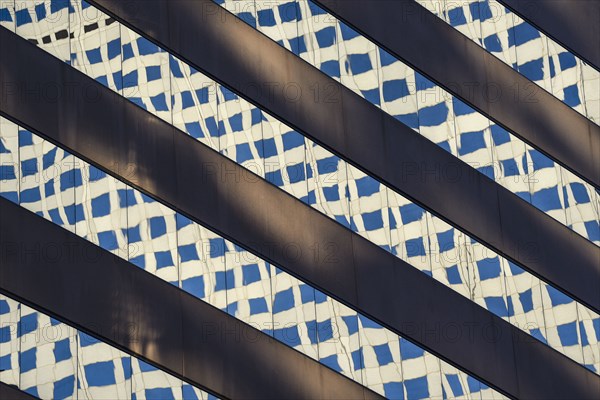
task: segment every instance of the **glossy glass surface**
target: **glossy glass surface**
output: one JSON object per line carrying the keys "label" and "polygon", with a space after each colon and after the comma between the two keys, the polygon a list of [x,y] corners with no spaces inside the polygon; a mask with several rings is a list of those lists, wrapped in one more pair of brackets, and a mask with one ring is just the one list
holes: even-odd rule
{"label": "glossy glass surface", "polygon": [[149,399],[173,400],[188,399],[215,399],[215,397],[172,376],[89,335],[6,296],[0,294],[0,381],[14,386],[38,398],[58,400],[67,399]]}
{"label": "glossy glass surface", "polygon": [[[271,116],[84,2],[74,1],[56,10],[47,0],[17,8],[16,25],[14,2],[2,2],[0,24],[31,40],[69,28],[68,53],[60,39],[38,43],[42,48],[294,196],[592,370],[600,372],[600,317],[352,166]],[[418,398],[439,397],[489,398],[500,395],[442,361],[290,275],[37,136],[5,120],[0,120],[0,156],[2,176],[0,194],[219,308],[364,385],[391,398]],[[444,91],[307,0],[295,2],[227,1],[221,3],[241,18],[371,102],[582,235],[600,244],[599,195],[588,185]],[[130,361],[129,376],[120,372],[106,393],[121,393],[130,381],[128,392],[140,398],[146,390],[182,391],[192,390],[148,366]],[[91,398],[104,396],[101,389],[85,389]],[[105,351],[107,363],[122,356]],[[12,380],[10,370],[1,372],[2,379]],[[1,349],[11,358],[12,344]],[[57,12],[56,25],[46,21]]]}
{"label": "glossy glass surface", "polygon": [[[593,186],[578,178],[535,149],[535,155],[528,157],[524,149],[525,143],[393,56],[377,46],[309,0],[273,2],[256,1],[254,6],[259,17],[257,26],[252,25],[278,43],[307,61],[331,77],[471,166],[594,243],[600,244],[600,226],[597,222],[600,218],[600,198]],[[562,80],[563,75],[578,79],[582,91],[594,90],[600,80],[600,73],[592,68],[578,75],[574,71],[552,76],[554,80]],[[571,223],[565,219],[565,213],[572,213],[574,204],[577,208],[588,208],[588,219],[582,224]],[[239,17],[247,8],[235,0],[222,0],[217,2]],[[472,31],[471,35],[481,35],[479,19],[466,25]],[[556,169],[558,175],[553,177],[540,172],[540,164]],[[329,88],[315,88],[315,95],[326,101]],[[506,52],[506,56],[512,54],[512,65],[517,63],[518,55],[514,47]],[[589,110],[600,110],[598,100],[590,100]],[[447,3],[449,7],[462,3],[435,1],[428,8]],[[573,183],[579,192],[576,199],[569,191]],[[497,19],[483,18],[482,25]],[[580,83],[590,81],[588,90]],[[569,181],[565,182],[562,175],[570,175]],[[523,49],[524,54],[531,56],[530,50]],[[537,90],[534,84],[526,90]],[[488,32],[494,26],[486,26]],[[597,95],[587,95],[592,99]]]}
{"label": "glossy glass surface", "polygon": [[[73,185],[57,186],[57,194],[78,195],[75,227],[63,223],[44,207],[45,201],[39,201],[41,212],[25,203],[31,210],[127,260],[136,266],[182,289],[366,386],[391,398],[403,398],[406,389],[408,398],[431,393],[441,393],[442,378],[422,376],[416,396],[409,395],[411,384],[406,382],[399,365],[401,361],[400,344],[403,339],[301,281],[147,196],[73,156],[67,155],[73,166],[67,172],[82,177]],[[175,398],[182,389],[181,382],[131,357],[128,375],[116,367],[110,367],[115,375],[108,388],[85,389],[90,398],[105,398],[103,392],[141,398],[146,393],[159,393]],[[44,398],[55,398],[49,392],[63,376],[42,381],[32,372],[25,375],[26,389]],[[60,149],[4,119],[2,132],[17,132],[42,148],[50,145],[44,154],[62,154]],[[80,360],[87,355],[86,340],[101,349],[103,345],[85,335],[73,333],[82,347]],[[126,357],[107,350],[101,352],[103,357],[114,357],[100,362],[113,364]],[[1,357],[8,363],[12,356],[13,345],[3,345]],[[427,357],[439,370],[440,360],[420,350],[421,357]],[[2,376],[5,382],[11,382],[12,374],[5,371]],[[59,167],[65,158],[52,158]],[[17,175],[23,172],[22,163],[17,163]],[[61,387],[70,399],[73,392]],[[329,249],[315,249],[325,256]],[[98,361],[96,353],[91,353],[90,360]],[[45,170],[56,166],[47,161]],[[90,372],[89,380],[99,379]],[[6,319],[14,318],[8,310]],[[54,188],[55,180],[50,178],[49,182]],[[79,354],[75,348],[71,354]]]}
{"label": "glossy glass surface", "polygon": [[[599,337],[580,331],[567,347],[559,340],[547,341],[547,319],[534,317],[535,326],[518,324],[513,316],[516,299],[506,283],[509,262],[290,128],[266,112],[259,109],[83,1],[75,1],[55,12],[70,12],[73,30],[72,65],[255,173],[491,311],[583,364],[598,365],[595,349]],[[457,156],[470,160],[470,164],[562,222],[595,239],[600,205],[599,195],[571,174],[567,176],[563,169],[465,105],[310,2],[236,2],[222,4],[251,23],[255,14],[256,26],[282,44],[379,106]],[[14,173],[24,173],[19,182],[20,204],[68,228],[174,284],[183,286],[225,311],[245,314],[244,321],[265,321],[263,304],[252,314],[249,301],[242,312],[235,298],[244,285],[243,271],[246,264],[225,259],[239,251],[223,242],[223,250],[210,248],[224,239],[209,240],[209,250],[196,248],[206,258],[186,259],[187,269],[176,264],[182,245],[207,233],[190,223],[178,229],[183,218],[143,194],[126,188],[109,177],[93,178],[95,168],[75,165],[68,154],[41,139],[31,145],[25,131],[17,151],[27,164]],[[589,315],[588,321],[598,321],[594,313],[579,305],[562,312],[569,316],[552,325],[555,332],[559,326],[582,322],[580,314]],[[542,282],[520,269],[531,285],[520,290],[532,294]],[[261,295],[268,307],[276,297],[275,290],[263,288]],[[156,107],[152,99],[164,94],[167,107]],[[7,179],[8,197],[16,179]],[[50,17],[36,14],[29,24]],[[36,175],[28,170],[35,164],[42,172]],[[200,287],[201,278],[215,285]],[[312,345],[308,332],[302,345]],[[583,347],[591,348],[585,360]],[[261,281],[268,268],[262,266]],[[555,307],[548,299],[545,308]],[[529,310],[528,296],[523,301]],[[44,159],[52,166],[43,167]],[[277,29],[277,21],[285,26]],[[498,160],[503,168],[495,168]]]}
{"label": "glossy glass surface", "polygon": [[[567,105],[596,123],[600,123],[600,72],[580,59],[496,0],[468,1],[421,0],[416,1],[473,41],[542,88],[552,94]],[[537,90],[534,86],[527,91]]]}

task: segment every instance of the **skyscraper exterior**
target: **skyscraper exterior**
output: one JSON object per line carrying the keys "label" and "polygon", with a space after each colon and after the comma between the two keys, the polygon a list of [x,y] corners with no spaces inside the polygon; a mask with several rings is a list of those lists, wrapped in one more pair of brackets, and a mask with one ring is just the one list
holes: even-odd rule
{"label": "skyscraper exterior", "polygon": [[599,2],[362,0],[147,0],[0,0],[0,380],[7,395],[48,399],[382,398],[399,399],[600,398],[600,119]]}

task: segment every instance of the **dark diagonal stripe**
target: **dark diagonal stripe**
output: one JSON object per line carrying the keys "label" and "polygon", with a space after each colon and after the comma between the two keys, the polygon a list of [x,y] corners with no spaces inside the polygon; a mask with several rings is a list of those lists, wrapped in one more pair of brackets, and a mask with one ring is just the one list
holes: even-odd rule
{"label": "dark diagonal stripe", "polygon": [[314,0],[319,4],[381,46],[477,109],[482,113],[594,185],[600,188],[600,127],[527,79],[427,10],[412,0]]}
{"label": "dark diagonal stripe", "polygon": [[[106,7],[108,11],[204,72],[234,89],[250,101],[267,110],[300,132],[326,147],[360,169],[375,177],[509,259],[521,265],[535,275],[561,289],[579,301],[596,310],[600,309],[600,249],[593,244],[448,153],[263,35],[209,0],[187,1],[131,1],[96,0],[92,2]],[[315,102],[314,89],[319,88],[333,94],[329,101]],[[286,96],[286,88],[292,87],[304,94],[290,100]],[[369,10],[384,1],[377,1],[364,8]],[[593,152],[591,142],[586,147],[587,152]],[[442,27],[452,29],[440,20]],[[466,39],[465,44],[477,45]]]}
{"label": "dark diagonal stripe", "polygon": [[[16,89],[4,96],[0,105],[3,115],[56,143],[149,195],[310,284],[499,390],[513,397],[557,398],[566,396],[591,397],[596,394],[600,378],[576,363],[445,286],[214,151],[15,35],[0,28],[0,47],[12,57],[0,59],[0,86]],[[161,366],[169,361],[173,372],[207,374],[225,386],[236,379],[227,379],[225,365],[237,362],[228,358],[211,371],[194,364],[201,361],[184,356],[182,367],[179,362],[178,312],[199,312],[198,302],[183,294],[178,295],[183,305],[178,307],[175,300],[165,308],[159,302],[168,301],[155,294],[157,283],[152,276],[140,275],[123,266],[125,277],[106,279],[106,265],[91,276],[51,273],[51,268],[29,270],[26,263],[2,263],[6,268],[0,277],[1,284],[14,283],[15,289],[28,290],[22,297],[46,306],[55,302],[74,308],[85,321],[121,315],[122,307],[134,312],[127,315],[150,335],[148,339],[141,338],[135,349],[146,350],[146,358],[160,357]],[[13,208],[8,205],[1,226],[7,238],[60,242],[60,236],[29,228],[21,221],[13,221]],[[93,297],[86,308],[78,299],[105,285],[109,293],[119,299],[116,310],[102,309]],[[311,383],[297,388],[300,394],[307,394],[303,390],[327,390],[316,375],[304,375],[302,367],[294,367],[298,381]],[[147,309],[159,311],[148,316],[149,321],[138,321],[136,315],[143,317],[140,298],[152,296]],[[55,288],[66,288],[68,282],[82,283],[72,291],[66,289],[64,297],[55,296]],[[181,332],[183,343],[194,339],[196,324],[193,329]],[[50,99],[44,97],[42,89],[49,85],[59,92]],[[331,248],[334,252],[315,258],[314,248]],[[202,354],[203,343],[194,342],[191,354]],[[285,371],[282,364],[271,364],[272,371]],[[260,345],[247,350],[263,355]],[[458,334],[446,335],[448,329],[458,329]],[[165,346],[154,345],[164,335]],[[244,358],[244,366],[259,369]],[[122,282],[137,290],[128,293]],[[254,378],[256,387],[262,382],[259,376]],[[297,251],[292,254],[288,250],[291,243]],[[29,90],[17,89],[26,82]],[[33,280],[40,286],[29,287]],[[135,172],[124,167],[136,166]]]}
{"label": "dark diagonal stripe", "polygon": [[[0,290],[98,337],[187,381],[225,398],[270,399],[324,399],[337,398],[360,399],[380,397],[366,388],[246,324],[58,226],[0,197]],[[299,385],[304,380],[311,383]]]}
{"label": "dark diagonal stripe", "polygon": [[33,400],[37,398],[13,386],[0,382],[0,399],[7,400]]}
{"label": "dark diagonal stripe", "polygon": [[514,12],[535,26],[553,39],[596,68],[600,70],[600,1],[594,0],[498,0]]}

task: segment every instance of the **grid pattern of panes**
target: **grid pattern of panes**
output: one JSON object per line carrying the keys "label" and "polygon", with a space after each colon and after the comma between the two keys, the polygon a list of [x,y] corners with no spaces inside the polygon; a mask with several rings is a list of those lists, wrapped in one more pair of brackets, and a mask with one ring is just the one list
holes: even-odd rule
{"label": "grid pattern of panes", "polygon": [[[367,100],[539,209],[594,243],[600,244],[600,196],[594,187],[507,131],[361,35],[309,0],[264,1],[214,0],[275,41]],[[564,71],[553,80],[586,82],[587,99],[599,98],[600,80],[593,69],[581,77],[565,65]],[[591,99],[588,108],[600,112],[599,101]],[[536,85],[526,88],[515,88],[522,91],[537,89]],[[324,88],[321,94],[325,102],[328,92]]]}
{"label": "grid pattern of panes", "polygon": [[[0,195],[129,261],[136,266],[182,289],[366,386],[390,398],[416,399],[441,396],[445,393],[461,393],[468,398],[502,397],[491,389],[464,373],[448,366],[439,359],[310,286],[198,224],[34,134],[5,119],[0,119],[3,165],[11,168],[0,183]],[[55,398],[48,392],[36,391],[43,398]],[[151,367],[143,366],[138,373],[149,372]],[[406,364],[412,367],[405,372],[401,366]],[[329,250],[324,247],[322,256],[326,257]],[[136,380],[136,371],[133,366],[133,379]]]}
{"label": "grid pattern of panes", "polygon": [[[417,2],[460,32],[530,80],[597,124],[600,124],[600,72],[570,52],[496,0],[417,0]],[[538,88],[533,86],[525,89],[528,93]]]}
{"label": "grid pattern of panes", "polygon": [[18,388],[23,391],[41,399],[61,400],[66,399],[98,399],[115,400],[120,399],[155,400],[209,400],[215,397],[139,359],[113,347],[89,335],[6,296],[0,294],[0,381]]}
{"label": "grid pattern of panes", "polygon": [[[217,2],[235,14],[244,13],[244,20],[286,48],[441,146],[540,209],[595,243],[600,243],[600,195],[594,188],[477,112],[392,56],[313,3],[305,0],[273,2],[224,0]],[[584,327],[600,323],[597,315],[451,226],[329,153],[326,172],[337,183],[332,191],[324,192],[324,205],[334,200],[338,212],[317,208],[384,248],[389,249],[400,257],[551,346],[598,373],[598,330],[592,331]],[[307,164],[307,177],[314,170]],[[312,148],[310,142],[306,140],[305,147]]]}
{"label": "grid pattern of panes", "polygon": [[[70,8],[64,7],[61,12],[70,10],[74,44],[69,46],[79,52],[70,56],[73,65],[160,117],[307,203],[438,280],[594,371],[599,372],[597,315],[422,209],[254,106],[84,2],[72,2]],[[161,208],[139,192],[135,196],[126,190],[125,204],[139,204],[133,216],[111,216],[111,220],[126,218],[127,231],[89,232],[96,241],[111,242],[111,251],[123,251],[123,236],[131,235],[125,250],[133,263],[158,273],[166,280],[177,284],[174,253],[163,242],[156,242],[154,235],[166,236],[168,243],[174,243],[173,228],[177,223],[174,213],[160,217]],[[51,200],[64,206],[52,208],[54,220],[71,229],[83,209],[67,196],[62,195]],[[166,108],[150,95],[168,87],[172,100]],[[319,47],[309,58],[338,61],[338,52],[323,52]],[[338,24],[332,17],[319,12],[310,24],[322,21]],[[276,11],[289,13],[289,3],[284,3]],[[509,134],[491,129],[502,141]],[[95,54],[97,69],[91,68],[90,54]],[[536,159],[539,169],[554,170]],[[74,169],[73,180],[81,179],[81,173]],[[246,12],[254,7],[249,1],[242,9]],[[129,59],[134,67],[122,72]],[[154,257],[147,257],[146,249],[155,251]],[[361,81],[352,74],[343,79]],[[61,175],[69,176],[70,170],[62,168]],[[305,3],[310,10],[315,10],[313,3]],[[239,306],[234,301],[227,309]],[[341,28],[335,24],[333,33]],[[89,229],[83,225],[78,232]],[[576,191],[581,196],[588,192]]]}

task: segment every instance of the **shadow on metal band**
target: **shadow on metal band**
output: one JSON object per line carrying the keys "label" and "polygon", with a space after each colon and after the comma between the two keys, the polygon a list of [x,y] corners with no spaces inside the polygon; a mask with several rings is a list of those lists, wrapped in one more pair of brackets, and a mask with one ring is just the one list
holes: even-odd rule
{"label": "shadow on metal band", "polygon": [[[600,249],[595,245],[407,127],[246,24],[210,0],[186,1],[128,1],[94,0],[98,5],[198,68],[222,82],[359,168],[368,173],[507,258],[591,308],[600,313]],[[334,86],[332,102],[316,102],[313,96],[299,96],[294,102],[287,99],[283,90],[272,90],[273,87],[286,88],[292,83],[303,93],[311,93],[311,88]],[[371,14],[389,1],[378,1],[360,9]],[[486,52],[465,38],[465,48],[472,44],[480,55]],[[577,135],[575,126],[570,126],[569,135],[560,134],[566,138]],[[520,76],[497,59],[499,67],[506,67],[512,76]],[[591,142],[584,146],[587,152],[594,152]],[[440,20],[439,29],[452,29]],[[535,114],[528,121],[536,122]],[[446,70],[448,62],[440,65]],[[577,159],[586,158],[577,153]],[[425,52],[422,45],[418,53]]]}
{"label": "shadow on metal band", "polygon": [[[225,398],[271,399],[294,398],[312,399],[324,398],[373,399],[380,397],[366,388],[254,328],[60,227],[0,197],[0,290],[35,308],[41,309],[130,353],[140,357],[193,384]],[[298,385],[303,379],[311,384]]]}
{"label": "shadow on metal band", "polygon": [[[522,331],[279,189],[89,78],[4,29],[0,28],[0,47],[13,56],[0,59],[0,86],[50,82],[58,88],[70,88],[52,101],[42,101],[24,91],[15,90],[0,103],[2,114],[84,159],[281,268],[298,277],[511,397],[563,398],[567,396],[586,398],[597,394],[600,378]],[[13,258],[2,262],[0,281],[4,289],[25,299],[51,308],[58,314],[59,307],[66,307],[76,318],[61,314],[70,321],[77,321],[82,325],[119,317],[138,324],[149,335],[132,344],[129,337],[122,339],[144,357],[166,367],[175,374],[198,373],[195,377],[213,377],[216,383],[211,389],[228,397],[241,397],[240,392],[229,394],[222,387],[237,380],[223,375],[234,362],[253,367],[251,358],[234,359],[233,352],[220,354],[222,369],[198,364],[199,360],[184,355],[215,351],[219,346],[203,347],[206,343],[194,341],[195,324],[202,320],[201,303],[148,275],[109,255],[104,256],[120,266],[118,278],[110,277],[107,268],[83,270],[77,261],[42,269],[7,252]],[[3,200],[0,225],[3,239],[38,242],[71,240],[73,236],[43,221],[30,228],[34,217],[15,212],[15,207]],[[275,360],[285,351],[272,343],[263,350],[271,372],[285,369]],[[336,250],[332,257],[315,258],[311,250],[316,245],[332,245]],[[321,378],[304,375],[301,379],[324,384],[315,388],[294,387],[301,395],[306,390],[330,390]],[[430,334],[448,326],[459,327],[462,335],[450,337]],[[89,306],[83,307],[82,298],[92,290],[106,290],[105,297],[91,296]],[[100,299],[110,299],[114,294],[118,299],[117,308],[103,307]],[[250,368],[257,376],[247,375],[257,388],[264,376],[255,368]],[[69,282],[78,282],[60,298],[55,291]],[[159,285],[164,290],[180,294],[175,298],[155,295]],[[122,174],[123,165],[136,165],[135,173]],[[252,350],[238,347],[237,356],[261,348],[253,343]],[[93,87],[98,94],[91,102],[84,94]],[[197,321],[180,325],[187,312]],[[291,255],[286,246],[291,242],[300,250]],[[60,271],[59,266],[73,269],[73,274]],[[303,374],[305,369],[295,366],[294,373]],[[270,393],[285,389],[276,386]],[[181,326],[194,327],[180,332]],[[155,299],[146,304],[146,296]],[[248,387],[242,384],[232,390]]]}

